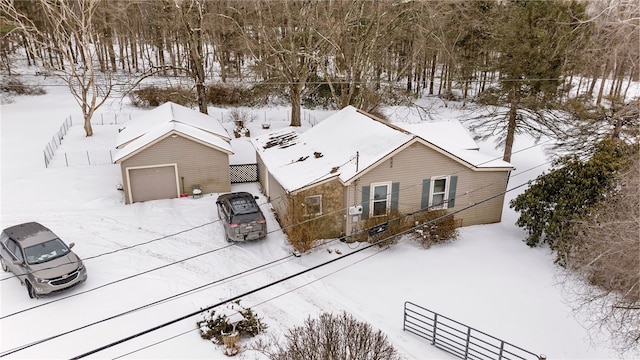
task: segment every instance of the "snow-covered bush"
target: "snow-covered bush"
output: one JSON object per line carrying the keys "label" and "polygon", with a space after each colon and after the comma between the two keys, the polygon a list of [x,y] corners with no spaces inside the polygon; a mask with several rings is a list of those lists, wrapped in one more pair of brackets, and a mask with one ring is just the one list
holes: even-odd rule
{"label": "snow-covered bush", "polygon": [[254,336],[263,332],[267,329],[267,325],[263,323],[261,318],[250,308],[245,308],[240,305],[240,301],[237,300],[218,310],[213,309],[205,315],[204,319],[197,322],[197,327],[199,328],[201,337],[217,344],[223,344],[223,334],[230,334],[237,331],[241,337],[242,335]]}

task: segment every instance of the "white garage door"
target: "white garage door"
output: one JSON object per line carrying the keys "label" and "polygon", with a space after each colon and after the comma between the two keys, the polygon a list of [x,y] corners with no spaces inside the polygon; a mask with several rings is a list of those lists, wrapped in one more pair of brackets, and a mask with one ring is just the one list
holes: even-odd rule
{"label": "white garage door", "polygon": [[179,194],[177,179],[177,170],[175,165],[162,165],[164,166],[137,168],[127,168],[130,185],[130,198],[132,203],[136,202],[160,199],[178,198]]}

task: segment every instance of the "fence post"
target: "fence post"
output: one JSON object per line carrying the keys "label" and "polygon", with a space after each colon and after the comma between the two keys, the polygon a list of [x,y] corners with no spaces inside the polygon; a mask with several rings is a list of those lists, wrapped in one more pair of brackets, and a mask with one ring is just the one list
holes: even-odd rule
{"label": "fence post", "polygon": [[90,157],[89,152],[90,151],[86,151],[88,163],[88,165],[91,165]]}
{"label": "fence post", "polygon": [[67,154],[65,151],[65,160],[67,168],[69,166],[68,157],[67,159]]}
{"label": "fence post", "polygon": [[[403,331],[406,331],[407,312],[407,303],[406,300],[404,304],[403,319]],[[265,111],[265,115],[266,117],[266,113]]]}
{"label": "fence post", "polygon": [[467,327],[467,335],[466,339],[465,350],[464,359],[466,360],[468,355],[471,330],[471,328],[469,327]]}
{"label": "fence post", "polygon": [[438,314],[434,312],[434,318],[433,329],[432,333],[433,333],[432,341],[432,345],[435,345],[436,339],[436,332],[437,326]]}

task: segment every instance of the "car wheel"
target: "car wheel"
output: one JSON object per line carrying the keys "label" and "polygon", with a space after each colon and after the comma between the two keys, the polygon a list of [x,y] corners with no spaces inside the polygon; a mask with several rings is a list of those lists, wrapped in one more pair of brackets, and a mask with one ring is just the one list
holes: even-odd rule
{"label": "car wheel", "polygon": [[4,272],[8,272],[8,268],[3,258],[0,258],[0,264],[2,268],[2,269]]}
{"label": "car wheel", "polygon": [[27,281],[25,282],[26,284],[29,297],[33,299],[37,297],[35,290],[31,284],[29,284],[31,283]]}

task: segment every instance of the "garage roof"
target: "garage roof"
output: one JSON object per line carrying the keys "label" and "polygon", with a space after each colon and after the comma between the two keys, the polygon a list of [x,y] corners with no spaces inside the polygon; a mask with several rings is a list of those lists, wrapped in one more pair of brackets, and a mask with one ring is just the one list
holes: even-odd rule
{"label": "garage roof", "polygon": [[170,122],[156,127],[152,130],[132,141],[116,152],[114,159],[115,164],[121,162],[152,144],[172,135],[182,136],[198,142],[228,154],[233,154],[231,146],[228,142],[221,138],[208,132],[199,129],[194,127],[177,122]]}
{"label": "garage roof", "polygon": [[121,129],[117,139],[116,148],[120,148],[132,141],[155,129],[157,126],[169,123],[181,123],[209,133],[218,137],[226,141],[232,140],[226,130],[218,120],[210,116],[178,104],[168,102],[133,119],[125,124]]}

